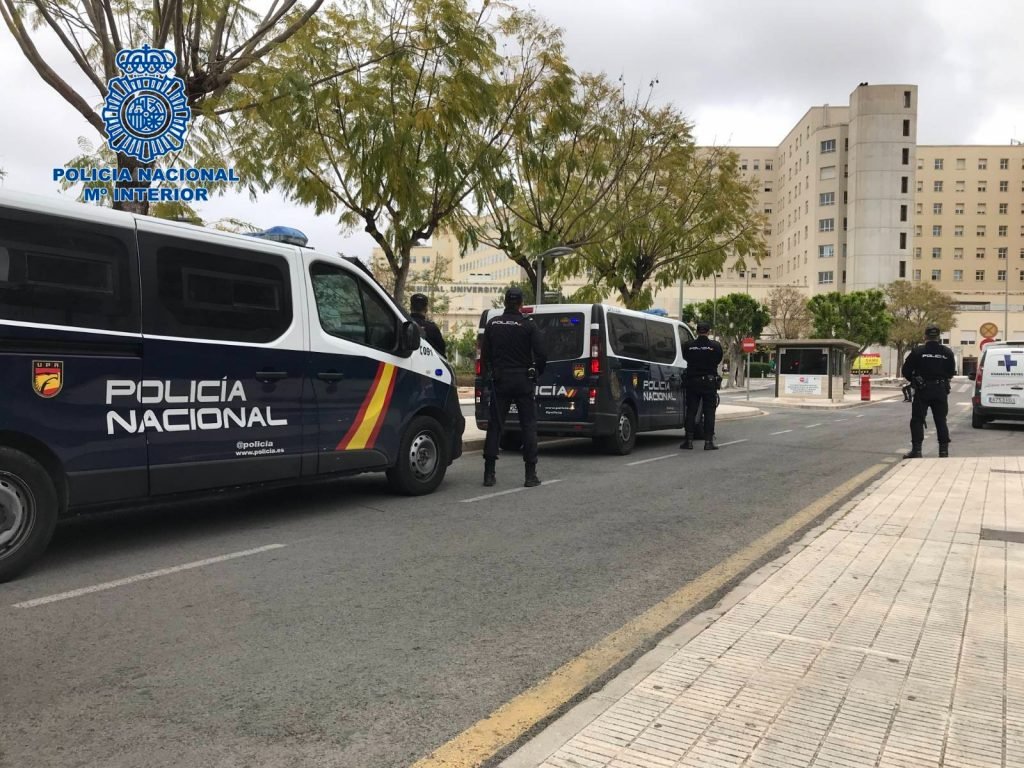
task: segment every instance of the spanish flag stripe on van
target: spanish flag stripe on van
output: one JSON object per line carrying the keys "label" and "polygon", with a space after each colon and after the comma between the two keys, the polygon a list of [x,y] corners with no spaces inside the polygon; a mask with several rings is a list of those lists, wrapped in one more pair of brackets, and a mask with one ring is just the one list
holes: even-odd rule
{"label": "spanish flag stripe on van", "polygon": [[390,402],[397,376],[396,366],[381,362],[373,383],[370,388],[351,427],[337,446],[337,450],[359,450],[372,448],[384,419]]}

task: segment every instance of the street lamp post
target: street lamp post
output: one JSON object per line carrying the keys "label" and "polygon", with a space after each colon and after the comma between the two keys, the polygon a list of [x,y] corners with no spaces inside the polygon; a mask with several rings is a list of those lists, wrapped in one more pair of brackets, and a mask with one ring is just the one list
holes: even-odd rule
{"label": "street lamp post", "polygon": [[544,260],[549,257],[556,258],[572,253],[575,249],[567,246],[556,246],[545,251],[535,257],[537,262],[536,277],[536,286],[535,305],[541,305],[543,301],[543,276]]}

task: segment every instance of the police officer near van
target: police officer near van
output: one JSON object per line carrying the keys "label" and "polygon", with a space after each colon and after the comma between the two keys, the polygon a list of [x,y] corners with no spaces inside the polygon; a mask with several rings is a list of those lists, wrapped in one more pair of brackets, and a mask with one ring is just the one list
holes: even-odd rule
{"label": "police officer near van", "polygon": [[411,295],[410,302],[410,316],[420,327],[424,337],[442,357],[446,357],[446,345],[442,334],[438,326],[426,317],[429,302],[427,296],[421,293]]}
{"label": "police officer near van", "polygon": [[495,464],[498,458],[501,434],[511,405],[516,405],[523,439],[523,456],[525,464],[525,487],[535,487],[541,484],[536,471],[538,456],[537,422],[535,396],[535,383],[537,376],[543,373],[546,363],[546,356],[538,330],[532,320],[521,313],[523,294],[519,288],[511,287],[506,292],[504,298],[505,309],[503,314],[490,320],[485,327],[481,348],[482,372],[491,385],[489,418],[484,450],[484,486],[493,486],[496,482]]}
{"label": "police officer near van", "polygon": [[683,344],[683,357],[687,364],[685,381],[686,399],[686,436],[679,448],[689,450],[693,448],[692,439],[695,433],[697,411],[703,404],[703,426],[705,441],[704,450],[718,450],[713,440],[715,427],[715,414],[717,406],[717,392],[721,380],[718,373],[718,367],[723,359],[723,349],[719,342],[708,337],[711,329],[709,323],[701,321],[697,325],[697,337]]}
{"label": "police officer near van", "polygon": [[948,395],[950,391],[950,381],[955,374],[955,357],[951,349],[939,342],[941,331],[937,325],[931,324],[925,329],[925,343],[912,349],[903,365],[901,373],[913,386],[912,418],[910,422],[912,449],[902,458],[909,459],[922,457],[925,418],[930,407],[935,424],[939,445],[939,457],[948,457],[949,432],[946,420],[948,409]]}

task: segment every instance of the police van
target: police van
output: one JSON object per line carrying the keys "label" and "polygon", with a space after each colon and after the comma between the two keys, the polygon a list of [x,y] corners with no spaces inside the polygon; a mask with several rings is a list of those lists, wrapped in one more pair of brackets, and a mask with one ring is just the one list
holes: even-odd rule
{"label": "police van", "polygon": [[461,454],[464,426],[452,370],[378,284],[358,264],[291,243],[233,234],[75,203],[0,193],[0,580],[10,578],[44,552],[59,517],[94,508],[259,483],[290,483],[383,470],[397,491],[414,495],[432,492],[442,482],[449,464]]}
{"label": "police van", "polygon": [[980,429],[993,420],[1024,420],[1024,341],[1012,342],[995,342],[985,345],[977,371],[972,406],[972,427]]}
{"label": "police van", "polygon": [[[680,346],[694,336],[684,323],[659,316],[600,304],[553,304],[522,308],[524,314],[530,316],[541,334],[548,360],[545,372],[536,379],[538,435],[589,437],[610,453],[625,455],[634,449],[638,432],[683,428],[685,419],[683,380],[686,367]],[[487,429],[491,393],[481,371],[478,344],[475,395],[475,414],[478,428]],[[502,437],[502,448],[515,450],[521,443],[518,420],[511,414]],[[503,313],[503,309],[486,310],[479,320],[478,339],[489,320]]]}

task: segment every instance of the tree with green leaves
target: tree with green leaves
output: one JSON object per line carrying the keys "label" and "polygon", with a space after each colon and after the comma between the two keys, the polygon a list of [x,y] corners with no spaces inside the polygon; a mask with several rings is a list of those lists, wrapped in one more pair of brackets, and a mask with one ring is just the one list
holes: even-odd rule
{"label": "tree with green leaves", "polygon": [[[352,17],[328,7],[270,58],[274,73],[256,87],[258,94],[274,93],[275,110],[258,109],[238,114],[237,146],[245,151],[236,166],[261,190],[279,187],[296,202],[313,205],[318,213],[337,212],[346,227],[360,227],[374,239],[394,277],[394,297],[404,302],[412,248],[430,238],[461,209],[483,174],[502,160],[513,120],[529,103],[526,97],[559,54],[559,34],[535,15],[494,3],[472,8],[468,0],[367,0]],[[351,62],[377,61],[370,69],[350,69]],[[507,46],[499,51],[498,38]]]}
{"label": "tree with green leaves", "polygon": [[477,330],[471,326],[453,329],[445,339],[449,360],[453,360],[457,371],[468,371],[472,369],[476,353]]}
{"label": "tree with green leaves", "polygon": [[[524,270],[530,283],[536,285],[536,256],[554,247],[580,248],[607,237],[610,223],[625,215],[623,204],[631,187],[621,187],[628,168],[633,170],[629,184],[636,186],[650,167],[671,145],[653,134],[648,120],[649,104],[638,95],[627,99],[621,79],[616,84],[603,75],[575,73],[560,56],[552,56],[548,70],[527,95],[528,102],[511,123],[509,143],[499,163],[483,171],[471,199],[475,205],[467,207],[460,218],[463,246],[475,248],[482,243],[502,251]],[[556,282],[564,261],[545,266],[545,270]]]}
{"label": "tree with green leaves", "polygon": [[[173,50],[177,58],[174,74],[185,82],[185,96],[194,118],[214,116],[219,108],[232,99],[235,85],[279,47],[291,39],[317,12],[325,0],[314,0],[305,8],[295,0],[277,0],[262,14],[238,0],[221,0],[211,3],[193,0],[0,0],[0,15],[23,54],[42,79],[105,139],[105,127],[100,105],[107,95],[107,81],[121,74],[115,61],[118,50],[148,46]],[[63,74],[36,47],[42,29],[56,36],[68,54],[71,66]],[[130,169],[136,181],[117,186],[146,187],[148,182],[137,181],[137,170],[145,164],[120,152],[115,156],[118,169]],[[212,166],[217,155],[211,143],[196,136],[190,155],[206,158]],[[114,207],[146,214],[148,202],[114,202]],[[92,154],[115,162],[112,151]]]}
{"label": "tree with green leaves", "polygon": [[738,155],[722,147],[698,148],[693,142],[690,125],[669,108],[651,119],[657,127],[654,134],[672,137],[673,147],[649,169],[637,169],[636,185],[630,170],[614,190],[624,214],[611,223],[610,236],[563,260],[565,269],[584,268],[592,275],[592,293],[603,297],[614,293],[625,306],[635,309],[651,308],[655,289],[678,284],[680,279],[702,278],[718,271],[730,260],[741,270],[749,262],[759,263],[766,249],[763,240],[763,215],[756,209],[756,189],[740,176]]}
{"label": "tree with green leaves", "polygon": [[845,339],[858,344],[860,348],[857,355],[848,356],[846,363],[845,382],[848,387],[854,360],[870,346],[887,344],[892,323],[892,318],[887,309],[885,292],[877,289],[844,293],[833,292],[814,295],[807,304],[812,317],[814,337],[826,339]]}
{"label": "tree with green leaves", "polygon": [[745,358],[742,349],[742,341],[746,336],[757,338],[772,319],[768,308],[745,293],[731,293],[717,299],[684,305],[682,314],[684,321],[692,325],[699,321],[707,321],[712,327],[712,332],[723,344],[724,358],[729,364],[729,387],[742,387],[745,383]]}
{"label": "tree with green leaves", "polygon": [[770,326],[771,331],[780,339],[796,339],[805,338],[810,331],[812,326],[811,316],[807,306],[808,300],[804,292],[794,286],[778,286],[768,293],[766,303],[772,319]]}
{"label": "tree with green leaves", "polygon": [[890,344],[897,349],[897,368],[902,365],[905,353],[916,344],[922,341],[925,329],[928,325],[933,323],[945,330],[949,330],[955,326],[956,303],[953,298],[935,288],[930,283],[912,283],[905,280],[897,280],[886,287],[887,308],[892,320],[892,324],[889,335]]}

